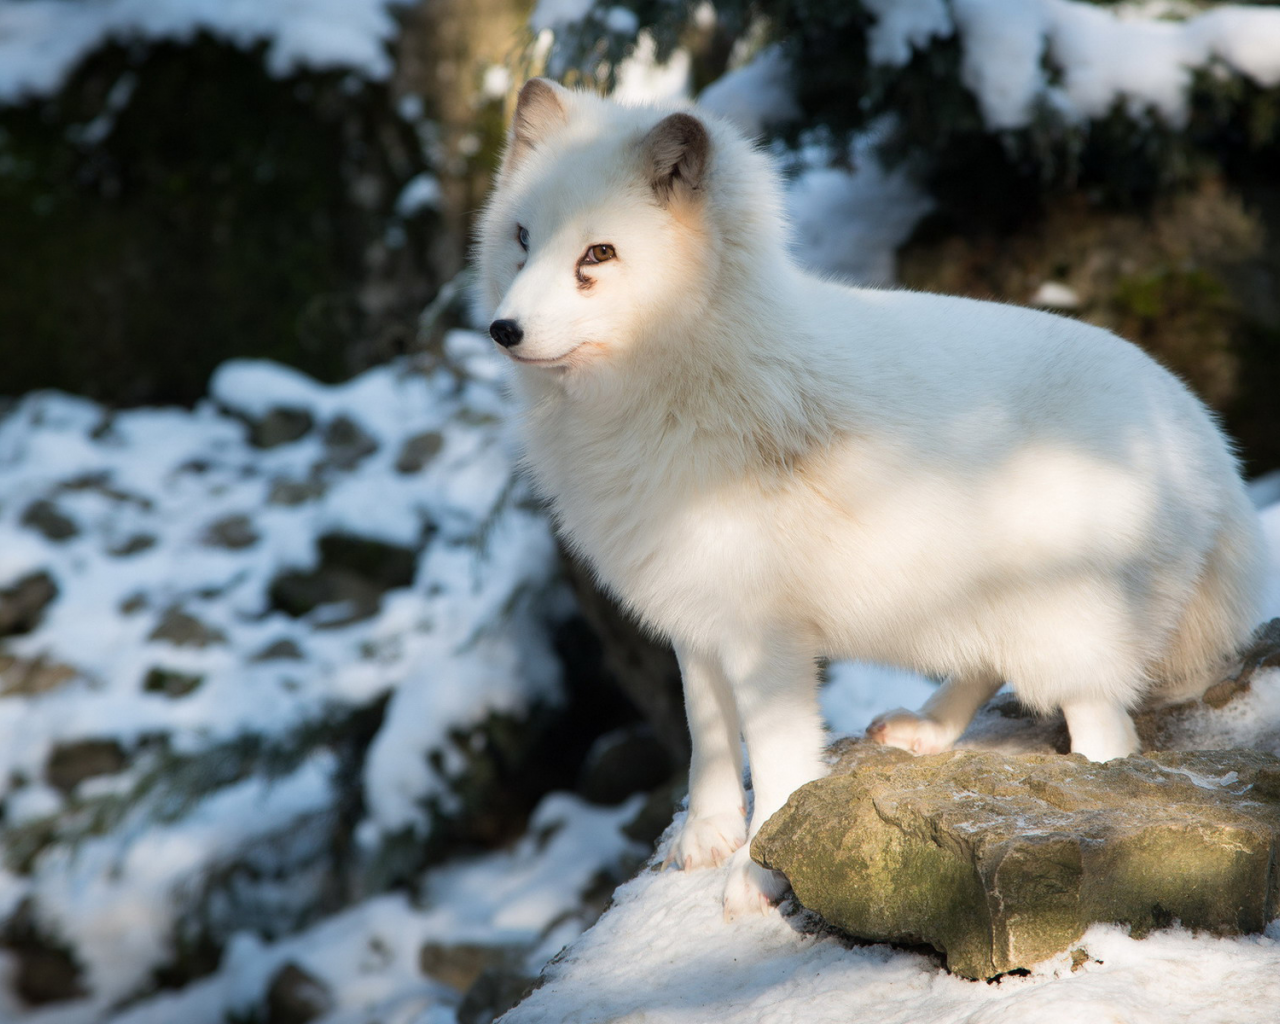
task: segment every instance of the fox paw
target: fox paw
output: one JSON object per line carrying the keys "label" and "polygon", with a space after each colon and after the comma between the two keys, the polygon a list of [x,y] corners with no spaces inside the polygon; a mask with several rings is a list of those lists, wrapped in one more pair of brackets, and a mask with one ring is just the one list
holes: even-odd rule
{"label": "fox paw", "polygon": [[868,727],[866,731],[868,738],[877,743],[906,750],[918,755],[937,753],[949,749],[954,739],[939,723],[924,715],[904,709],[897,709],[878,716]]}
{"label": "fox paw", "polygon": [[782,874],[764,868],[750,859],[748,847],[742,846],[731,858],[723,899],[724,919],[729,922],[738,917],[767,913],[789,889],[789,884]]}
{"label": "fox paw", "polygon": [[678,836],[671,843],[663,863],[664,868],[673,864],[685,870],[717,866],[729,859],[734,852],[743,846],[746,835],[746,822],[741,810],[687,818]]}

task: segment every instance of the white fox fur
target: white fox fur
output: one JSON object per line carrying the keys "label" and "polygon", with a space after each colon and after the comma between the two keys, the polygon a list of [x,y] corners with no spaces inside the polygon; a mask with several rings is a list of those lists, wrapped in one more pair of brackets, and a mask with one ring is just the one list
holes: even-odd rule
{"label": "white fox fur", "polygon": [[[1128,710],[1148,699],[1178,700],[1204,691],[1256,625],[1262,562],[1260,532],[1229,445],[1209,413],[1176,378],[1126,341],[1078,321],[1007,305],[907,292],[851,288],[801,272],[789,258],[775,175],[765,155],[714,115],[620,105],[535,79],[522,90],[501,175],[480,226],[478,253],[482,313],[520,329],[501,338],[514,362],[526,463],[567,541],[638,618],[673,642],[682,667],[693,746],[688,816],[671,857],[687,868],[731,859],[725,913],[764,907],[784,884],[751,862],[743,844],[797,787],[823,774],[824,735],[816,699],[816,662],[821,656],[887,662],[949,679],[921,713],[890,712],[870,728],[872,738],[922,752],[946,749],[1003,680],[1034,709],[1064,709],[1074,750],[1098,760],[1131,754],[1139,747]],[[754,809],[745,826],[740,735],[752,769]]]}

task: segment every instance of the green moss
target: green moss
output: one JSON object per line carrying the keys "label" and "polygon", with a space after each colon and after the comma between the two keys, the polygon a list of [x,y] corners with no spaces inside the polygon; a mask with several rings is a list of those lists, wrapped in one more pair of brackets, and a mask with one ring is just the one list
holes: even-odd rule
{"label": "green moss", "polygon": [[1208,318],[1216,318],[1229,310],[1231,305],[1227,291],[1221,282],[1210,273],[1199,269],[1164,269],[1157,272],[1122,278],[1117,281],[1113,295],[1113,303],[1123,313],[1148,321],[1181,313],[1189,313]]}

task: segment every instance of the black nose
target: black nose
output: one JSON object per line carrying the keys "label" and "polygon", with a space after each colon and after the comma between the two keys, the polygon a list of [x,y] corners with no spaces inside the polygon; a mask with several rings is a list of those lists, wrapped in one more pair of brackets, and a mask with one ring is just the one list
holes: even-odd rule
{"label": "black nose", "polygon": [[523,331],[515,321],[507,319],[496,320],[490,325],[489,332],[494,341],[506,348],[510,348],[519,344],[523,337]]}

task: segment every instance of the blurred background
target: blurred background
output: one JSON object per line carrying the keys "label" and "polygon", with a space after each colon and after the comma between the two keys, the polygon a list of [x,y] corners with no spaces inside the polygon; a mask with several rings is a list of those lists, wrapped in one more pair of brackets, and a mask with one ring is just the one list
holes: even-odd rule
{"label": "blurred background", "polygon": [[[1064,0],[756,0],[0,0],[0,1003],[0,1021],[473,1024],[499,1016],[644,862],[681,798],[687,745],[674,659],[631,627],[557,547],[540,508],[513,471],[500,362],[467,314],[467,251],[519,85],[534,73],[636,102],[695,99],[760,140],[785,176],[796,260],[837,278],[1037,305],[1117,330],[1190,382],[1236,438],[1260,505],[1280,499],[1280,254],[1280,5]],[[927,695],[928,681],[847,665],[832,672],[822,699],[833,732],[860,732],[873,712]]]}

